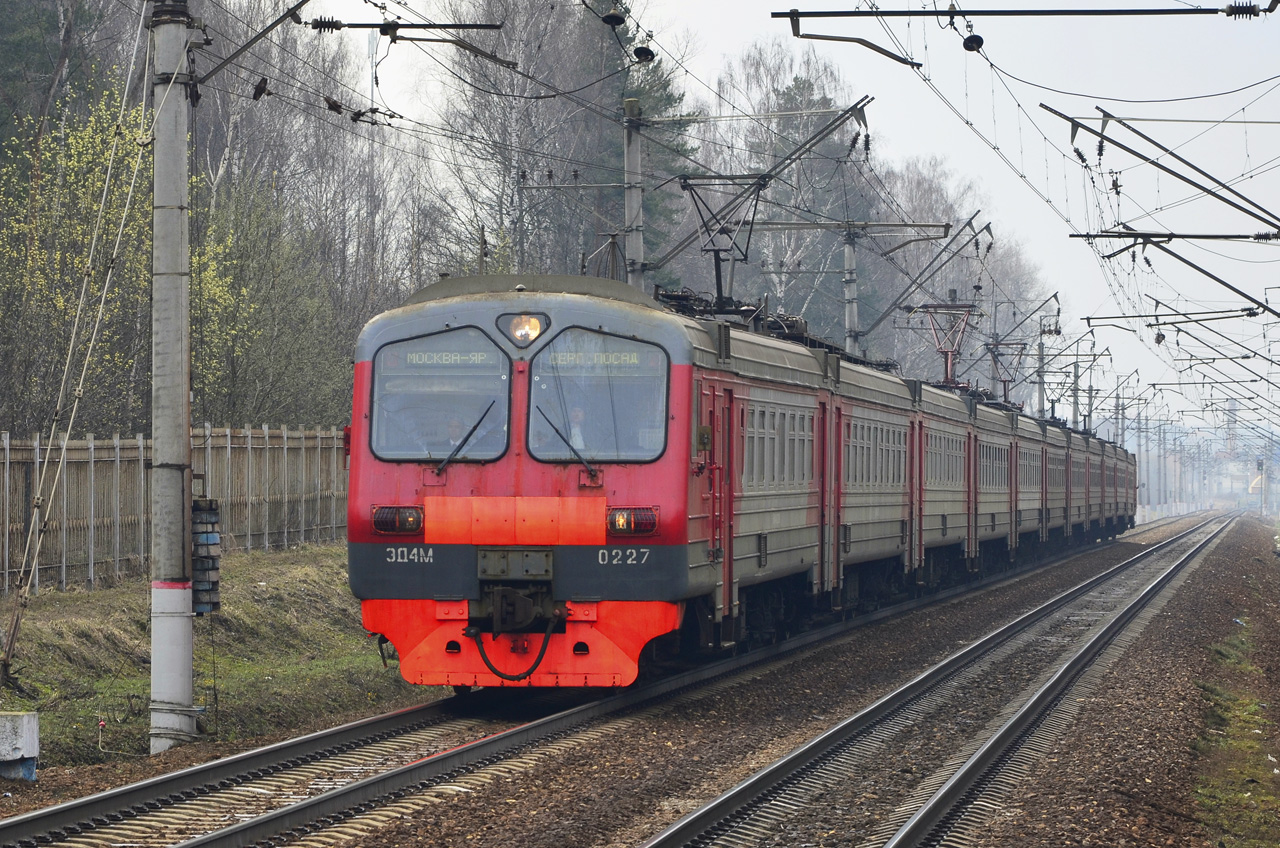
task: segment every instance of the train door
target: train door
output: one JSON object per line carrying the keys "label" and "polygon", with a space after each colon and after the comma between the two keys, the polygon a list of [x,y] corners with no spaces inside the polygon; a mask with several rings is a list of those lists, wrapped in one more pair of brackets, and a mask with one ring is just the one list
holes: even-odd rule
{"label": "train door", "polygon": [[841,506],[840,502],[839,435],[842,431],[841,412],[840,407],[830,408],[826,402],[820,402],[814,429],[815,442],[813,460],[819,499],[820,544],[819,573],[813,583],[815,592],[827,592],[838,606],[838,590],[841,584],[840,545]]}
{"label": "train door", "polygon": [[716,599],[716,620],[721,623],[721,638],[724,643],[734,642],[732,623],[737,617],[737,591],[733,563],[735,472],[735,417],[737,413],[732,390],[721,386],[712,386],[711,424],[715,437],[713,441],[711,473],[711,558],[720,563],[721,570]]}
{"label": "train door", "polygon": [[1069,433],[1064,454],[1064,486],[1065,490],[1064,523],[1063,533],[1070,543],[1075,520],[1075,516],[1072,510],[1075,504],[1075,463],[1073,445]]}
{"label": "train door", "polygon": [[[1041,543],[1047,542],[1049,537],[1050,512],[1049,501],[1049,452],[1047,443],[1040,446],[1039,532],[1038,537]],[[1043,426],[1041,432],[1045,432]]]}
{"label": "train door", "polygon": [[924,561],[923,519],[925,506],[925,473],[926,435],[923,417],[917,417],[909,423],[908,450],[908,511],[907,530],[909,542],[905,570],[910,574],[917,574]]}
{"label": "train door", "polygon": [[1082,527],[1086,534],[1085,541],[1089,543],[1093,539],[1091,526],[1095,509],[1094,504],[1096,499],[1096,495],[1093,484],[1093,460],[1089,453],[1089,445],[1086,441],[1084,457],[1084,475],[1083,479],[1084,491],[1084,509]]}
{"label": "train door", "polygon": [[[1013,559],[1017,554],[1019,536],[1021,511],[1019,508],[1021,500],[1020,478],[1021,462],[1021,450],[1020,443],[1015,431],[1015,437],[1011,440],[1009,448],[1008,473],[1008,488],[1009,492],[1008,501],[1009,529],[1006,543],[1009,553],[1008,559]],[[1017,423],[1015,419],[1013,425],[1016,429]]]}
{"label": "train door", "polygon": [[968,571],[973,571],[981,566],[978,530],[978,514],[982,465],[982,446],[979,436],[973,428],[969,425],[963,443],[964,449],[963,467],[966,523],[965,550]]}

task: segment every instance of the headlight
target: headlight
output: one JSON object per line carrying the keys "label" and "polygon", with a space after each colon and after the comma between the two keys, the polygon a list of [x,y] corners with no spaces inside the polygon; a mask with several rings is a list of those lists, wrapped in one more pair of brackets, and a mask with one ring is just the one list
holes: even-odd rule
{"label": "headlight", "polygon": [[401,534],[408,535],[421,533],[423,529],[423,508],[416,507],[378,506],[374,508],[373,517],[373,527],[376,532],[387,534]]}
{"label": "headlight", "polygon": [[658,507],[631,507],[629,508],[613,508],[609,510],[607,529],[612,534],[644,535],[656,533],[658,528]]}
{"label": "headlight", "polygon": [[499,319],[501,330],[519,347],[526,347],[538,338],[546,328],[549,322],[545,315],[524,313],[516,315],[506,315]]}

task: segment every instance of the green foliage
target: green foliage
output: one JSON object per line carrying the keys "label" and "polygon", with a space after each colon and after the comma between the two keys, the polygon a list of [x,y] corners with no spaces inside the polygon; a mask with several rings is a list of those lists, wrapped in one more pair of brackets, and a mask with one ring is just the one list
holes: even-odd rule
{"label": "green foliage", "polygon": [[215,211],[206,214],[199,251],[193,261],[193,388],[196,400],[193,416],[210,422],[309,424],[333,425],[345,421],[349,409],[351,336],[335,331],[341,320],[316,256],[315,237],[271,186],[245,179],[222,194]]}
{"label": "green foliage", "polygon": [[[145,382],[149,349],[150,201],[150,148],[138,144],[139,111],[133,110],[118,124],[119,98],[113,91],[94,92],[93,103],[78,116],[74,96],[61,105],[64,118],[41,139],[33,133],[9,140],[0,167],[0,307],[8,318],[0,327],[0,358],[8,364],[0,376],[0,427],[30,433],[51,418],[58,406],[64,364],[74,336],[74,363],[83,363],[101,302],[102,318],[95,348],[85,371],[80,423],[87,428],[130,430],[143,425],[148,390]],[[83,366],[75,366],[70,377],[73,390]]]}
{"label": "green foliage", "polygon": [[1252,622],[1246,619],[1240,631],[1224,641],[1209,647],[1221,671],[1214,680],[1197,683],[1205,698],[1207,735],[1197,743],[1197,750],[1208,757],[1196,791],[1203,821],[1223,846],[1234,848],[1260,848],[1280,844],[1280,778],[1267,741],[1273,732],[1265,704],[1254,694],[1265,673],[1253,663]]}
{"label": "green foliage", "polygon": [[[119,121],[119,93],[107,90],[84,98],[70,97],[58,106],[62,117],[51,131],[9,139],[0,162],[0,307],[7,318],[0,326],[0,427],[23,435],[45,430],[60,406],[62,427],[69,425],[70,399],[83,374],[84,391],[73,428],[76,433],[149,432],[151,340],[151,147],[139,139],[141,108],[130,109]],[[351,331],[334,333],[339,308],[315,258],[317,235],[273,188],[248,179],[229,187],[216,214],[200,208],[210,198],[196,179],[192,192],[195,221],[191,260],[192,375],[195,417],[220,423],[338,424],[349,410]],[[62,386],[70,348],[68,384]],[[93,336],[100,306],[102,324]]]}

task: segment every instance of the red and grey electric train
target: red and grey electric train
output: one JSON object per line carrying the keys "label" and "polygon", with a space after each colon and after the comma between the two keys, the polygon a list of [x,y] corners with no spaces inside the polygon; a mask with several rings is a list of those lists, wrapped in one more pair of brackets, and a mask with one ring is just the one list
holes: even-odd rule
{"label": "red and grey electric train", "polygon": [[806,616],[844,611],[1005,568],[1013,558],[1115,535],[1132,526],[1136,502],[1135,458],[1112,443],[972,397],[855,363],[832,347],[810,346],[752,330],[738,321],[682,315],[617,282],[566,276],[492,276],[443,280],[367,324],[358,340],[350,443],[349,578],[367,629],[394,644],[403,676],[412,683],[455,686],[624,686],[633,682],[646,647],[694,650],[773,638]]}

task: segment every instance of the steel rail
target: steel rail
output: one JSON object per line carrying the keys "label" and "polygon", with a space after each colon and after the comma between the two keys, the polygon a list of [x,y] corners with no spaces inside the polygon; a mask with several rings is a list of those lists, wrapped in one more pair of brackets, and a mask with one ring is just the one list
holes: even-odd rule
{"label": "steel rail", "polygon": [[1180,542],[1217,519],[1210,518],[1182,533],[1152,547],[1059,595],[938,663],[902,687],[884,696],[863,710],[758,772],[706,805],[692,812],[643,844],[640,848],[671,848],[691,844],[714,829],[730,829],[729,820],[745,814],[784,787],[799,771],[816,764],[832,750],[865,732],[997,646],[1124,571]]}
{"label": "steel rail", "polygon": [[[252,820],[181,843],[185,846],[248,845],[281,832],[305,827],[313,821],[328,817],[341,818],[350,807],[372,804],[379,798],[493,758],[513,746],[528,745],[587,721],[735,673],[747,667],[772,660],[826,642],[854,629],[979,589],[1009,581],[1069,556],[1076,552],[883,608],[792,637],[784,642],[758,649],[542,719],[425,759],[386,774],[356,782]],[[137,817],[323,757],[424,726],[449,700],[393,712],[251,751],[0,821],[0,846],[33,845]],[[501,697],[509,690],[489,690],[469,698]],[[1146,555],[1176,541],[1176,537],[1140,555]]]}
{"label": "steel rail", "polygon": [[225,829],[182,843],[181,848],[237,848],[255,844],[286,832],[306,830],[322,820],[336,821],[349,816],[354,808],[371,806],[417,787],[453,777],[463,771],[496,759],[514,748],[529,746],[589,722],[689,688],[695,687],[827,641],[853,629],[1017,576],[1007,574],[892,606],[805,633],[778,644],[765,647],[618,694],[454,749],[378,776],[359,781]]}
{"label": "steel rail", "polygon": [[857,627],[922,607],[977,588],[972,584],[903,603],[799,635],[788,640],[648,684],[514,728],[403,767],[341,787],[261,816],[180,844],[179,848],[244,848],[287,832],[300,832],[324,820],[337,821],[350,816],[354,808],[370,806],[438,780],[452,778],[474,766],[493,761],[514,749],[530,746],[548,738],[571,731],[574,727],[729,675],[827,641]]}
{"label": "steel rail", "polygon": [[33,811],[0,821],[0,846],[34,841],[49,833],[103,822],[123,820],[132,811],[151,809],[189,799],[232,784],[243,782],[300,762],[316,759],[328,752],[343,750],[424,725],[440,710],[440,701],[364,719],[85,797],[51,807]]}
{"label": "steel rail", "polygon": [[[122,821],[280,771],[288,767],[424,726],[445,702],[436,702],[358,721],[81,798],[0,821],[0,846],[29,845],[47,841],[50,835],[86,832],[95,827]],[[678,687],[687,687],[731,673],[752,663],[765,662],[835,637],[848,630],[919,608],[1024,572],[1020,570],[985,581],[888,606],[868,614],[799,635],[780,644],[766,647],[686,673],[678,678]],[[500,689],[469,696],[474,698],[501,696]],[[670,690],[662,690],[646,697],[657,697]],[[628,691],[649,693],[649,688]]]}
{"label": "steel rail", "polygon": [[1084,672],[1146,606],[1159,595],[1178,573],[1237,520],[1232,515],[1217,529],[1165,571],[1093,637],[1044,684],[954,775],[886,842],[883,848],[906,848],[920,845],[948,820],[964,798],[988,780],[1007,756],[1051,712]]}

